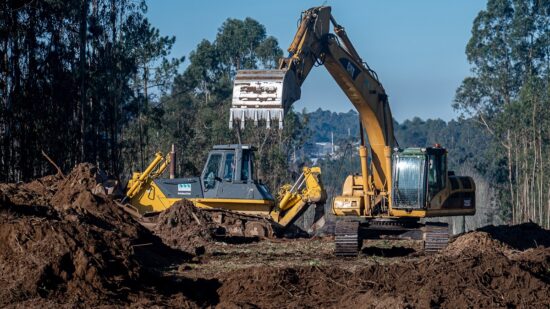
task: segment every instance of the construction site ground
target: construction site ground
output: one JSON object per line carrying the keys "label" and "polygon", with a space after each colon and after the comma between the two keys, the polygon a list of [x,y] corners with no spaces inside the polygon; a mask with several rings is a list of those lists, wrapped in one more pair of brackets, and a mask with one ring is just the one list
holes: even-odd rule
{"label": "construction site ground", "polygon": [[550,301],[550,232],[530,223],[512,226],[490,226],[454,237],[447,248],[435,255],[423,255],[421,243],[416,241],[367,241],[357,258],[337,258],[332,255],[333,246],[331,237],[287,239],[224,238],[213,234],[215,223],[208,213],[195,208],[189,202],[183,201],[159,215],[155,223],[146,228],[121,209],[103,190],[101,173],[91,164],[80,164],[68,175],[49,176],[28,183],[0,184],[0,301],[0,307],[24,308],[31,307],[108,307],[259,308],[428,308],[548,308]]}

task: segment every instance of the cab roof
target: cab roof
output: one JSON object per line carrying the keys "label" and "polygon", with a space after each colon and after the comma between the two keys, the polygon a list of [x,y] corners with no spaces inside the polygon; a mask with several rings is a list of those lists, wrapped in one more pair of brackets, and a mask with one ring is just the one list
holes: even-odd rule
{"label": "cab roof", "polygon": [[246,150],[250,150],[255,151],[258,149],[257,148],[249,144],[226,144],[222,145],[214,145],[213,148],[215,150],[239,150],[237,149]]}

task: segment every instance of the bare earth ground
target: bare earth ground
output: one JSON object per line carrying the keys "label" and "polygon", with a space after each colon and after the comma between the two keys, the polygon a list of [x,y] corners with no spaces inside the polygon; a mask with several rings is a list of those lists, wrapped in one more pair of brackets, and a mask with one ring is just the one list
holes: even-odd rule
{"label": "bare earth ground", "polygon": [[210,245],[206,253],[200,257],[200,262],[193,264],[188,264],[181,268],[174,270],[174,273],[184,274],[189,277],[200,278],[215,278],[222,274],[238,271],[245,271],[250,268],[259,268],[266,267],[270,268],[301,267],[339,267],[354,271],[368,265],[379,263],[385,264],[400,261],[418,261],[420,254],[415,250],[420,250],[421,243],[412,241],[400,241],[396,242],[382,241],[366,241],[361,254],[356,258],[336,258],[333,253],[334,247],[333,238],[329,237],[309,239],[268,239],[247,244],[228,244],[221,242],[217,242]]}
{"label": "bare earth ground", "polygon": [[173,307],[194,308],[205,307],[228,308],[306,308],[322,307],[347,308],[548,308],[550,303],[550,232],[530,223],[514,226],[487,227],[455,238],[443,252],[432,256],[422,255],[419,242],[367,242],[359,257],[348,259],[332,257],[332,242],[331,238],[255,240],[234,245],[229,238],[222,242],[210,233],[215,224],[207,214],[184,200],[162,214],[152,230],[146,229],[119,208],[101,189],[101,178],[96,168],[89,164],[80,164],[66,177],[50,176],[27,183],[0,185],[0,307],[58,307]]}

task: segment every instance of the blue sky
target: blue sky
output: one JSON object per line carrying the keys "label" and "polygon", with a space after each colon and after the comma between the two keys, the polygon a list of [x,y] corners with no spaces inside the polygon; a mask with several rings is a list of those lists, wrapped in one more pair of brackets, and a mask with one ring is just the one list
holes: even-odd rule
{"label": "blue sky", "polygon": [[[464,52],[466,43],[470,38],[472,23],[478,12],[485,8],[486,2],[481,0],[399,0],[299,1],[285,0],[271,1],[249,0],[220,1],[210,0],[193,1],[171,0],[147,0],[148,8],[147,16],[153,25],[160,29],[161,35],[176,35],[176,42],[172,52],[174,56],[187,56],[202,39],[213,40],[224,19],[252,17],[264,25],[268,34],[278,38],[280,47],[285,51],[295,33],[300,12],[311,7],[325,4],[332,6],[332,14],[345,29],[360,55],[376,71],[388,94],[394,118],[399,121],[417,116],[423,119],[438,118],[449,121],[457,116],[451,107],[455,91],[464,77],[470,74],[470,68]],[[325,69],[320,67],[314,69],[302,87],[302,99],[294,104],[295,109],[312,111],[319,108],[340,112],[354,108]]]}

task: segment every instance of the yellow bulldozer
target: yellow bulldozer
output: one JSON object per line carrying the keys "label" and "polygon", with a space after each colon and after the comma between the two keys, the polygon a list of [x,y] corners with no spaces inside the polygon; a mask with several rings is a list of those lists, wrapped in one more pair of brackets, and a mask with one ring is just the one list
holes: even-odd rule
{"label": "yellow bulldozer", "polygon": [[[279,190],[277,199],[273,197],[266,185],[257,178],[254,166],[254,153],[256,148],[250,145],[232,144],[228,145],[216,145],[209,153],[201,175],[196,177],[166,178],[161,177],[171,162],[171,156],[159,152],[143,172],[134,172],[127,185],[126,194],[121,204],[136,216],[150,216],[167,209],[184,198],[192,202],[195,206],[210,212],[217,223],[231,236],[247,236],[270,237],[291,231],[313,233],[324,225],[324,208],[326,193],[320,180],[321,171],[319,167],[304,167],[301,174],[293,185],[283,185]],[[292,224],[311,206],[313,219],[300,229]]]}

